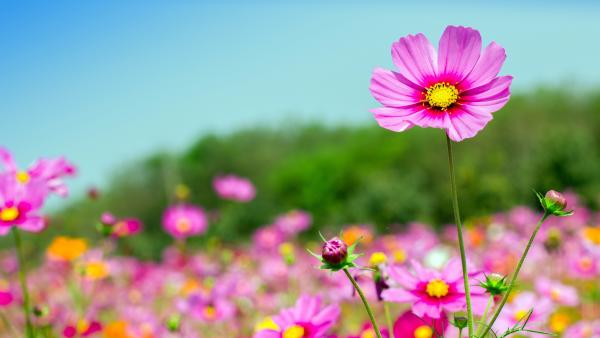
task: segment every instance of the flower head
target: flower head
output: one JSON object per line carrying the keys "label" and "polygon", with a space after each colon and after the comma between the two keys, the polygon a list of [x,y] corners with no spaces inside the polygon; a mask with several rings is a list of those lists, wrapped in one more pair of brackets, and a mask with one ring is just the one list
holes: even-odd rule
{"label": "flower head", "polygon": [[256,326],[256,332],[253,338],[325,338],[327,332],[336,322],[340,314],[340,308],[336,305],[330,305],[323,308],[319,297],[313,297],[306,295],[302,295],[297,301],[294,307],[282,310],[279,315],[264,320]]}
{"label": "flower head", "polygon": [[88,247],[87,243],[84,239],[78,238],[72,238],[63,236],[59,236],[54,239],[51,243],[47,250],[47,255],[49,259],[59,261],[64,261],[69,262],[73,261],[83,255],[87,251]]}
{"label": "flower head", "polygon": [[492,114],[504,106],[510,97],[511,76],[497,77],[506,57],[504,49],[493,41],[483,51],[480,33],[475,29],[459,26],[447,26],[440,40],[437,53],[434,47],[423,34],[411,35],[403,37],[392,45],[392,58],[398,72],[380,68],[374,69],[370,88],[372,96],[384,106],[371,110],[380,126],[390,130],[400,132],[415,126],[445,129],[448,136],[454,141],[458,141],[475,136],[492,118]]}
{"label": "flower head", "polygon": [[251,181],[247,179],[233,175],[228,175],[224,176],[218,176],[213,181],[213,186],[218,195],[222,198],[242,202],[248,202],[255,198],[256,192],[255,188]]}
{"label": "flower head", "polygon": [[431,338],[436,337],[444,331],[448,325],[448,320],[445,315],[440,318],[442,319],[436,319],[426,316],[418,316],[409,310],[400,315],[394,324],[393,328],[395,337],[399,337]]}
{"label": "flower head", "polygon": [[165,231],[175,238],[179,239],[183,239],[190,236],[201,234],[205,232],[208,224],[205,212],[202,208],[188,204],[180,204],[169,207],[165,212],[163,216],[163,227]]}
{"label": "flower head", "polygon": [[361,255],[354,252],[357,242],[349,246],[342,240],[337,237],[327,240],[323,239],[324,243],[322,247],[322,252],[320,256],[309,251],[313,256],[320,260],[322,264],[320,268],[326,270],[337,271],[348,268],[356,267],[355,260]]}
{"label": "flower head", "polygon": [[[436,319],[442,317],[444,312],[452,312],[463,311],[466,307],[464,287],[461,270],[460,261],[454,259],[449,262],[441,272],[427,269],[416,262],[412,262],[412,272],[404,267],[393,266],[388,268],[388,273],[391,278],[390,283],[390,288],[382,292],[383,299],[389,301],[411,303],[413,312],[419,317],[428,316]],[[474,312],[481,312],[485,306],[484,289],[473,285],[471,292]]]}

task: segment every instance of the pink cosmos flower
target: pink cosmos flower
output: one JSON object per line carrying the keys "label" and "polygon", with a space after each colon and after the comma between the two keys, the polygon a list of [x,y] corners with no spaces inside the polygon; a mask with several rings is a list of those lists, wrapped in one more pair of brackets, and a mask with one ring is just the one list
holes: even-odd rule
{"label": "pink cosmos flower", "polygon": [[309,228],[311,224],[312,219],[310,214],[304,211],[300,210],[294,210],[282,215],[281,215],[275,220],[274,225],[278,228],[285,234],[289,236],[292,236]]}
{"label": "pink cosmos flower", "polygon": [[581,321],[575,324],[565,331],[564,337],[573,338],[600,338],[600,319],[592,322],[588,321]]}
{"label": "pink cosmos flower", "polygon": [[395,337],[433,337],[440,336],[445,332],[449,322],[445,315],[438,319],[434,319],[427,316],[420,317],[409,311],[405,311],[396,321],[393,328]]}
{"label": "pink cosmos flower", "polygon": [[448,136],[454,141],[458,141],[475,136],[492,118],[492,113],[503,107],[510,97],[511,76],[497,76],[506,57],[504,49],[493,41],[481,52],[482,43],[480,33],[475,29],[459,26],[448,26],[441,37],[437,53],[434,47],[423,34],[411,35],[402,38],[392,45],[392,58],[398,72],[379,68],[374,70],[370,88],[372,96],[384,106],[371,110],[380,126],[393,131],[400,132],[415,126],[445,129]]}
{"label": "pink cosmos flower", "polygon": [[576,288],[571,286],[565,285],[557,281],[553,281],[548,279],[544,277],[539,277],[535,283],[536,291],[542,295],[549,298],[556,303],[561,305],[570,306],[575,306],[579,304],[579,297]]}
{"label": "pink cosmos flower", "polygon": [[64,197],[68,194],[68,190],[62,179],[65,176],[71,176],[75,175],[76,171],[75,167],[63,157],[52,159],[40,159],[26,170],[19,170],[12,155],[7,149],[0,147],[0,160],[4,164],[5,172],[9,173],[15,176],[20,183],[27,184],[32,181],[40,180],[45,182],[47,188],[60,196]]}
{"label": "pink cosmos flower", "polygon": [[530,310],[533,310],[525,328],[532,329],[539,328],[540,325],[544,324],[554,309],[554,307],[549,299],[544,297],[537,297],[533,292],[524,292],[519,294],[509,303],[504,306],[503,310],[494,325],[494,329],[499,335],[503,333],[508,329],[513,327],[518,323],[524,324],[522,323],[527,317]]}
{"label": "pink cosmos flower", "polygon": [[[454,312],[463,311],[466,307],[465,296],[461,264],[459,260],[452,258],[441,272],[424,268],[417,261],[412,261],[412,272],[403,266],[389,266],[388,273],[390,277],[390,288],[382,292],[383,300],[406,303],[411,303],[413,312],[420,317],[428,316],[434,319],[443,317],[444,312]],[[473,311],[478,314],[482,313],[486,304],[485,292],[481,287],[473,285],[471,291]],[[478,273],[470,273],[472,280],[476,280]]]}
{"label": "pink cosmos flower", "polygon": [[40,210],[46,197],[46,187],[39,181],[32,182],[28,184],[24,185],[19,182],[16,176],[9,173],[0,174],[0,235],[6,235],[10,230],[14,226],[26,231],[34,232],[38,232],[44,229],[46,223],[44,219],[40,214]]}
{"label": "pink cosmos flower", "polygon": [[190,236],[204,233],[207,228],[207,220],[205,212],[202,208],[188,204],[180,204],[178,205],[174,205],[168,208],[163,215],[163,227],[167,233],[177,239],[183,239]]}
{"label": "pink cosmos flower", "polygon": [[313,297],[306,295],[302,295],[297,301],[294,307],[282,310],[279,314],[271,319],[269,318],[257,325],[257,331],[253,338],[274,338],[291,337],[314,338],[322,338],[326,337],[326,333],[336,322],[340,314],[340,309],[338,305],[330,305],[321,309],[321,301],[319,297]]}
{"label": "pink cosmos flower", "polygon": [[[369,322],[365,322],[362,326],[360,333],[357,335],[350,335],[346,338],[365,338],[376,337],[376,334],[371,323]],[[382,329],[381,330],[381,334],[383,338],[387,338],[389,337],[388,330],[384,328]]]}
{"label": "pink cosmos flower", "polygon": [[233,175],[227,175],[225,176],[218,176],[213,181],[213,186],[218,195],[222,198],[242,202],[248,202],[255,198],[256,193],[254,185],[247,179]]}
{"label": "pink cosmos flower", "polygon": [[119,220],[114,223],[112,237],[125,237],[134,235],[142,231],[143,223],[139,219],[135,218],[124,218],[126,219]]}

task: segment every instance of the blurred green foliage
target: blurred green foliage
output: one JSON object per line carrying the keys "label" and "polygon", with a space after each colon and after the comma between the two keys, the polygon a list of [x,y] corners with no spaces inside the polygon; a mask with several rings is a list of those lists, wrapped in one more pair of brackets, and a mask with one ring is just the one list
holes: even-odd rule
{"label": "blurred green foliage", "polygon": [[[329,127],[317,124],[296,123],[292,121],[278,128],[252,128],[225,135],[206,135],[181,154],[160,153],[131,164],[116,175],[109,186],[102,189],[99,200],[82,199],[74,201],[52,217],[53,223],[46,235],[36,238],[41,242],[56,233],[93,236],[95,223],[102,211],[109,210],[119,216],[141,217],[146,227],[144,233],[122,243],[126,248],[144,257],[156,257],[171,240],[161,230],[161,213],[172,199],[174,187],[183,182],[191,189],[190,201],[221,215],[212,225],[208,236],[228,241],[247,240],[255,228],[272,221],[277,214],[297,207],[311,212],[318,227],[330,226],[336,229],[347,223],[370,223],[383,232],[388,226],[416,220],[438,225],[452,221],[445,140],[442,130],[416,128],[404,133],[394,133],[377,127],[374,121],[362,126]],[[495,118],[477,137],[455,145],[459,196],[464,218],[476,217],[522,204],[535,206],[536,200],[532,190],[572,189],[579,193],[591,207],[600,205],[600,92],[578,93],[555,89],[539,89],[535,91],[514,95],[505,108],[495,114]],[[250,178],[257,187],[257,198],[247,205],[219,200],[212,189],[213,176],[224,173],[233,173]]]}

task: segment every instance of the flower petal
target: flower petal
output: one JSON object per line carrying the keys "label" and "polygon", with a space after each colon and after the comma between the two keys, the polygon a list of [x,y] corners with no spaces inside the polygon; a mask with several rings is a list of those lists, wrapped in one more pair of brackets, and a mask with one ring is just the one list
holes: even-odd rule
{"label": "flower petal", "polygon": [[482,43],[480,33],[476,30],[468,27],[458,26],[448,26],[444,32],[439,42],[438,73],[441,77],[448,81],[452,80],[459,82],[465,78],[474,68],[480,56]]}
{"label": "flower petal", "polygon": [[381,295],[384,300],[388,301],[404,303],[405,302],[411,302],[416,299],[417,299],[417,297],[411,293],[405,290],[398,288],[391,288],[383,291]]}
{"label": "flower petal", "polygon": [[413,127],[413,124],[408,121],[406,117],[407,115],[414,114],[414,108],[395,108],[380,107],[371,110],[375,118],[380,126],[387,129],[398,132],[401,132]]}
{"label": "flower petal", "polygon": [[391,278],[396,282],[403,287],[407,289],[415,289],[419,281],[407,271],[407,269],[403,267],[392,266],[388,268],[388,273]]}
{"label": "flower petal", "polygon": [[435,305],[429,304],[423,301],[416,301],[412,306],[412,312],[416,315],[420,317],[425,317],[423,316],[427,315],[432,318],[437,319],[441,317],[441,312],[442,312],[439,305]]}
{"label": "flower petal", "polygon": [[370,90],[374,98],[383,105],[389,107],[403,107],[419,103],[421,94],[421,91],[411,86],[410,82],[400,74],[381,68],[378,68],[373,71],[373,75],[371,81]]}
{"label": "flower petal", "polygon": [[448,136],[454,141],[459,142],[467,138],[474,137],[479,131],[483,129],[488,122],[494,117],[489,113],[471,110],[468,106],[462,106],[455,109],[449,117],[448,120],[448,126],[445,128]]}
{"label": "flower petal", "polygon": [[469,88],[471,88],[483,85],[494,79],[498,74],[506,58],[506,53],[503,47],[492,41],[484,50],[472,71],[468,75],[463,81],[463,84]]}
{"label": "flower petal", "polygon": [[392,55],[393,61],[401,74],[412,82],[422,87],[426,87],[436,75],[437,71],[436,67],[437,59],[435,48],[423,34],[409,35],[400,39],[392,45]]}

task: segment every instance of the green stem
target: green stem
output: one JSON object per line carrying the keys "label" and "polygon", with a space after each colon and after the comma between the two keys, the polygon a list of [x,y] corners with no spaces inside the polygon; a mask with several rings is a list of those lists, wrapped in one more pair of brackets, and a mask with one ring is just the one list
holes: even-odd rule
{"label": "green stem", "polygon": [[24,256],[21,238],[18,229],[14,227],[13,231],[15,243],[19,265],[19,272],[18,272],[23,298],[23,311],[25,319],[26,325],[26,336],[29,338],[33,338],[34,336],[33,327],[30,316],[30,298],[27,285],[26,269]]}
{"label": "green stem", "polygon": [[487,304],[476,331],[475,336],[478,337],[485,326],[486,325],[487,317],[489,310],[490,310],[494,300],[494,296],[490,294]]}
{"label": "green stem", "polygon": [[457,337],[462,338],[463,338],[462,334],[463,328],[460,328],[459,331],[459,336]]}
{"label": "green stem", "polygon": [[362,301],[372,324],[374,330],[377,336],[377,338],[382,338],[382,336],[379,329],[377,325],[371,308],[359,285],[349,272],[347,268],[342,269],[352,284],[359,295]]}
{"label": "green stem", "polygon": [[387,302],[383,301],[383,305],[385,313],[387,323],[388,331],[388,335],[390,338],[394,338],[393,325],[389,309],[389,305]]}
{"label": "green stem", "polygon": [[485,337],[485,336],[491,329],[494,323],[500,314],[502,309],[507,301],[514,286],[519,273],[526,257],[540,228],[543,223],[550,215],[550,213],[546,212],[538,222],[534,231],[529,240],[525,249],[511,278],[508,288],[503,297],[490,322],[486,327],[481,337]]}
{"label": "green stem", "polygon": [[470,289],[466,257],[460,213],[458,202],[458,199],[452,151],[452,142],[446,133],[446,138],[451,186],[452,197],[454,216],[457,229],[463,276],[464,285],[467,310],[467,320],[469,337],[473,337],[473,315],[472,310]]}

